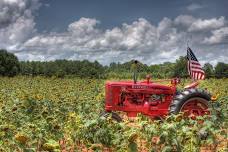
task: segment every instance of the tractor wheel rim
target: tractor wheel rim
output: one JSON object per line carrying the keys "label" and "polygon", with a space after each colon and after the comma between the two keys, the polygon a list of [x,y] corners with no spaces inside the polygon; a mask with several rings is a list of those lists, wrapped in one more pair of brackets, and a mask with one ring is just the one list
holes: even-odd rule
{"label": "tractor wheel rim", "polygon": [[184,113],[185,116],[201,116],[207,114],[208,114],[208,101],[205,99],[198,97],[190,99],[188,101],[183,104],[180,110],[180,111]]}

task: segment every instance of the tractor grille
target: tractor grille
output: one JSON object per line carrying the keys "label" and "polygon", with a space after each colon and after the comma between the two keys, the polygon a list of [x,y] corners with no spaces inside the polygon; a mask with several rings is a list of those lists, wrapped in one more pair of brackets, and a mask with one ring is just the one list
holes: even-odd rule
{"label": "tractor grille", "polygon": [[106,83],[105,90],[105,99],[106,101],[105,102],[109,104],[113,103],[112,102],[112,97],[113,99],[112,94],[112,89],[111,85],[107,84]]}

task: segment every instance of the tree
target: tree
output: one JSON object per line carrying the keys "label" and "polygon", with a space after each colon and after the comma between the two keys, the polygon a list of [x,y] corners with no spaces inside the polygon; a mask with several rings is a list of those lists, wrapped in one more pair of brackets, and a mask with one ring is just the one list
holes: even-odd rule
{"label": "tree", "polygon": [[205,74],[207,78],[213,77],[214,73],[213,67],[210,63],[206,63],[206,65],[205,63],[203,69],[205,72]]}
{"label": "tree", "polygon": [[5,76],[14,76],[19,72],[20,68],[20,67],[18,59],[14,54],[10,53],[5,50],[0,50],[0,75]]}
{"label": "tree", "polygon": [[217,78],[221,78],[225,77],[228,78],[228,64],[226,64],[222,62],[218,62],[215,68],[215,75]]}
{"label": "tree", "polygon": [[188,76],[187,67],[187,61],[186,57],[180,56],[178,60],[177,58],[174,68],[173,75],[175,77],[186,77]]}

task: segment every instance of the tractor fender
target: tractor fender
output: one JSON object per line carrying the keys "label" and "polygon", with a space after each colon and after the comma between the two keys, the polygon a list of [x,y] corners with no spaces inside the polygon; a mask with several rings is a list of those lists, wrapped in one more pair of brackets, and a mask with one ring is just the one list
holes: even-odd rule
{"label": "tractor fender", "polygon": [[195,88],[199,85],[199,81],[195,81],[197,82],[194,82],[190,84],[188,84],[188,85],[184,87],[184,89],[188,89]]}

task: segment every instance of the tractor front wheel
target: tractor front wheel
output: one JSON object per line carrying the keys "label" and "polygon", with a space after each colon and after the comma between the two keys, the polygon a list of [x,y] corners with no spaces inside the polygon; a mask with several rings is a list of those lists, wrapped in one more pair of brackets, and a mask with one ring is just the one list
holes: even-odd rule
{"label": "tractor front wheel", "polygon": [[100,117],[106,118],[110,117],[114,120],[118,122],[121,122],[122,120],[122,119],[117,113],[111,112],[105,112],[107,111],[103,112],[100,114]]}
{"label": "tractor front wheel", "polygon": [[210,100],[210,94],[204,90],[196,89],[188,89],[181,92],[177,95],[176,96],[170,106],[170,113],[173,114],[178,114],[179,112],[183,112],[185,116],[201,116],[209,113],[208,110],[208,104]]}

